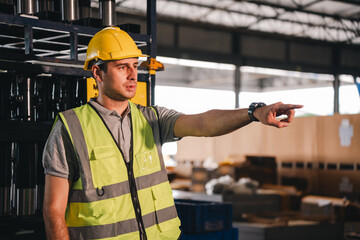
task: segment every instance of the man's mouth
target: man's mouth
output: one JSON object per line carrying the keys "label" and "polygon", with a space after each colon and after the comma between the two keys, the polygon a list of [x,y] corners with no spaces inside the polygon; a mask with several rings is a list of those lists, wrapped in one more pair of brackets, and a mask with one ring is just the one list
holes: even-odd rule
{"label": "man's mouth", "polygon": [[129,91],[133,91],[136,90],[136,85],[127,85],[125,88]]}

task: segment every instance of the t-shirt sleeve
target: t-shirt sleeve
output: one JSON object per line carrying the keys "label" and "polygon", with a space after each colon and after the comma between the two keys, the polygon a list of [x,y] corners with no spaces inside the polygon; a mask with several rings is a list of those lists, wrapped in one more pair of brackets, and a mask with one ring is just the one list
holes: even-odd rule
{"label": "t-shirt sleeve", "polygon": [[162,139],[163,143],[177,141],[181,139],[182,138],[175,137],[174,134],[174,126],[176,121],[179,117],[183,115],[183,113],[179,112],[175,111],[177,110],[168,109],[164,107],[155,106],[156,109],[159,115],[159,119],[161,134]]}
{"label": "t-shirt sleeve", "polygon": [[59,119],[55,124],[50,134],[44,147],[43,155],[42,160],[44,169],[44,173],[55,176],[68,179],[72,181],[76,181],[79,178],[78,163],[74,149],[72,145],[70,137],[63,123]]}

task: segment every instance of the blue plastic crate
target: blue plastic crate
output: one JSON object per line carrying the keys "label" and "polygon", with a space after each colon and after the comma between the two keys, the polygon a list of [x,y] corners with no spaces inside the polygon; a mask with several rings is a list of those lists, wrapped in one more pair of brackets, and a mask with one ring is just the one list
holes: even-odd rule
{"label": "blue plastic crate", "polygon": [[182,200],[176,199],[175,204],[177,209],[178,215],[181,221],[181,230],[184,232],[198,233],[203,232],[228,230],[232,229],[232,204],[230,203],[209,202],[205,201],[187,200]]}
{"label": "blue plastic crate", "polygon": [[238,230],[237,228],[233,228],[229,230],[211,232],[199,233],[182,233],[180,239],[181,240],[238,240]]}

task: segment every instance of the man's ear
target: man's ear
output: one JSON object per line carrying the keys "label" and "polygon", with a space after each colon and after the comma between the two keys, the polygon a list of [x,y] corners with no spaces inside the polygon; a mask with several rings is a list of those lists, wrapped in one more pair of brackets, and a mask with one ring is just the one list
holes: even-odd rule
{"label": "man's ear", "polygon": [[94,65],[92,67],[92,74],[96,81],[97,81],[101,82],[102,80],[101,75],[101,71],[99,67],[100,66]]}

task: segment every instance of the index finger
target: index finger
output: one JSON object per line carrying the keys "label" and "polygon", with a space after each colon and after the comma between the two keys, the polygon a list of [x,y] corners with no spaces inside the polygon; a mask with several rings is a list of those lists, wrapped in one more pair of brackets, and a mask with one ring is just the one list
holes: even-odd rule
{"label": "index finger", "polygon": [[298,109],[303,107],[303,105],[295,104],[284,104],[279,107],[279,108],[283,110]]}

